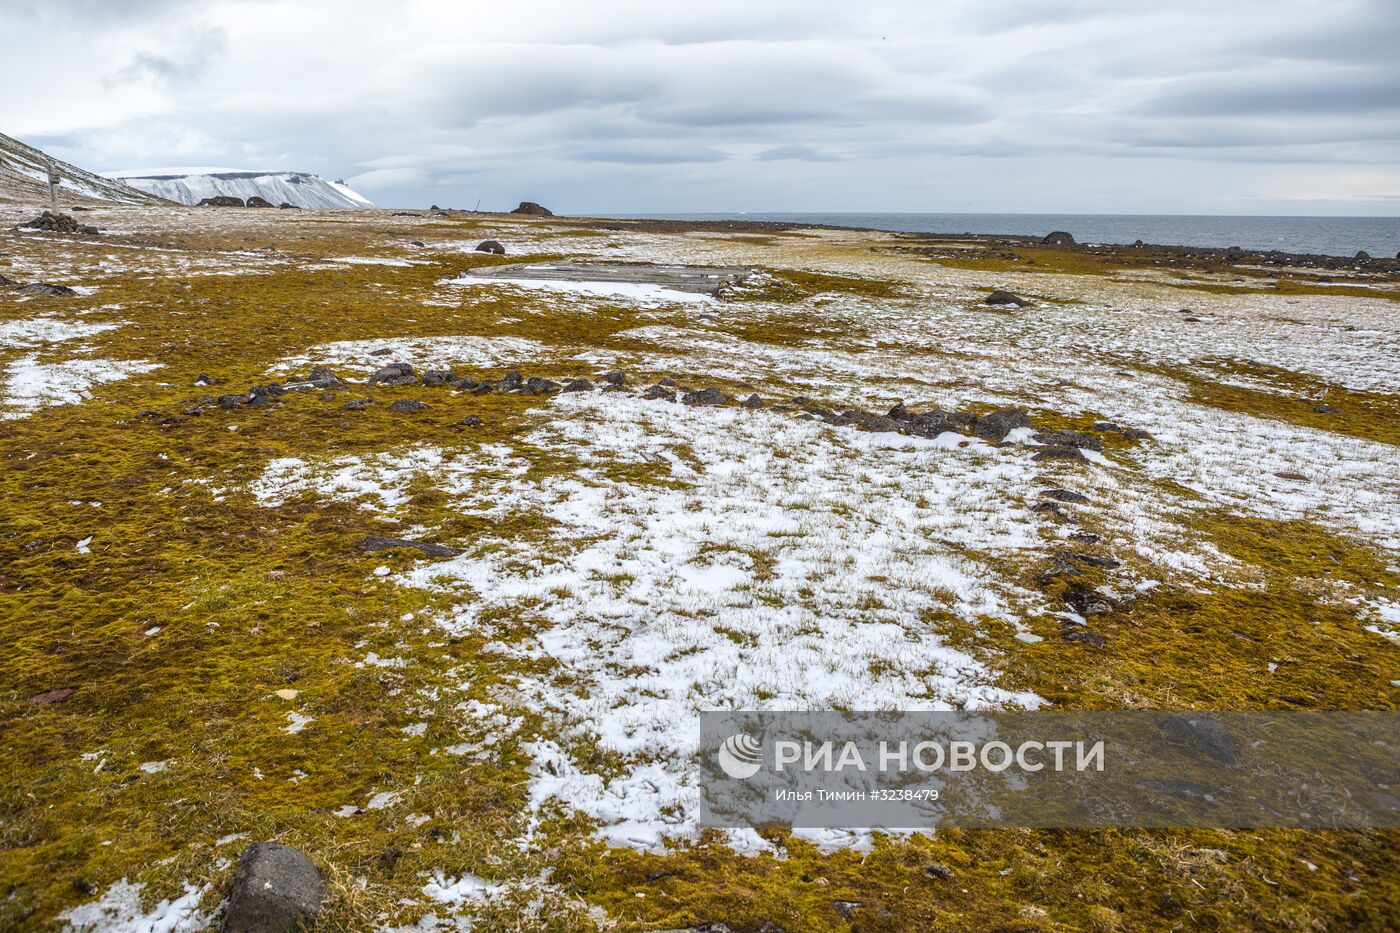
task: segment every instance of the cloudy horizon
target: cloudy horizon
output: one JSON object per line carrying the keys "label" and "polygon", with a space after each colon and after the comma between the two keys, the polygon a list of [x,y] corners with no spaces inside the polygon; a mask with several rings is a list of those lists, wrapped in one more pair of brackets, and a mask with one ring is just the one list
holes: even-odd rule
{"label": "cloudy horizon", "polygon": [[1379,0],[1214,3],[1183,0],[1140,10],[1085,0],[921,3],[713,2],[698,10],[628,2],[575,5],[526,1],[503,7],[423,0],[393,5],[295,0],[286,3],[63,0],[19,0],[0,9],[0,81],[9,89],[0,108],[0,131],[99,172],[193,165],[307,171],[345,180],[380,205],[504,208],[530,198],[564,213],[752,211],[1044,212],[1400,215],[1400,5]]}

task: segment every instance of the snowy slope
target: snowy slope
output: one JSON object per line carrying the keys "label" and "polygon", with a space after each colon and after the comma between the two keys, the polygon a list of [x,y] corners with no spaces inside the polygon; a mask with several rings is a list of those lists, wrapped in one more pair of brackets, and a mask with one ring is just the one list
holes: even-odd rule
{"label": "snowy slope", "polygon": [[[0,203],[11,202],[47,206],[47,153],[0,133]],[[145,204],[162,203],[160,198],[54,158],[60,178],[60,206],[75,202],[111,202],[127,204]]]}
{"label": "snowy slope", "polygon": [[304,208],[360,208],[373,206],[371,202],[339,181],[330,182],[315,174],[296,172],[213,170],[148,170],[139,172],[122,173],[120,180],[131,186],[167,199],[186,204],[195,204],[206,197],[231,196],[243,199],[259,196],[276,205],[286,202]]}

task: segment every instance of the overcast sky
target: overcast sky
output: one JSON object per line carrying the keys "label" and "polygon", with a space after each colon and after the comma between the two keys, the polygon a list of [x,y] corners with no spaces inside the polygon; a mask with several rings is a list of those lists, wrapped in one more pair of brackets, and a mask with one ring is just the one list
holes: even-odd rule
{"label": "overcast sky", "polygon": [[1400,214],[1400,0],[1159,0],[1143,4],[1086,0],[707,0],[699,3],[511,0],[295,0],[279,3],[166,0],[0,0],[0,130],[94,171],[182,166],[304,170],[343,179],[381,205],[502,208],[530,198],[565,213],[693,211],[839,211]]}

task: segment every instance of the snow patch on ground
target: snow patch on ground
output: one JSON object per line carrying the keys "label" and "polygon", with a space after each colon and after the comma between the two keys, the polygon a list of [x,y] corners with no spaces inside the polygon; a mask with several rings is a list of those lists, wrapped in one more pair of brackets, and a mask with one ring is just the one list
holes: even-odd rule
{"label": "snow patch on ground", "polygon": [[148,911],[142,905],[143,884],[132,884],[124,878],[111,886],[100,899],[65,911],[58,918],[67,930],[83,933],[191,933],[209,928],[214,918],[199,909],[204,890],[187,883],[181,896],[172,900],[162,900]]}
{"label": "snow patch on ground", "polygon": [[392,362],[409,362],[419,369],[443,369],[458,366],[484,368],[525,364],[539,359],[548,349],[534,340],[510,337],[446,336],[442,337],[392,338],[335,342],[313,346],[303,353],[280,360],[273,368],[282,371],[320,365],[338,366],[362,372],[372,372]]}
{"label": "snow patch on ground", "polygon": [[547,280],[463,275],[444,284],[467,287],[506,286],[530,290],[605,298],[616,298],[639,304],[684,303],[713,303],[715,299],[710,295],[673,289],[657,284],[578,280]]}
{"label": "snow patch on ground", "polygon": [[0,376],[0,420],[11,420],[26,417],[43,407],[81,402],[91,397],[89,390],[98,385],[118,381],[160,368],[160,364],[139,360],[118,361],[97,359],[78,359],[55,363],[41,363],[36,353],[4,363]]}

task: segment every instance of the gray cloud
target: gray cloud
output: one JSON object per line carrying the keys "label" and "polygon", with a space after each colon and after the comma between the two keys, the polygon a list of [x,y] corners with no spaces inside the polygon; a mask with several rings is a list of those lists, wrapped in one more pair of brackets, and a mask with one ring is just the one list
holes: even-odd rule
{"label": "gray cloud", "polygon": [[[56,146],[59,155],[100,170],[190,164],[302,169],[351,178],[381,204],[510,204],[523,198],[548,201],[560,211],[777,210],[1225,211],[1323,203],[1375,209],[1378,196],[1400,190],[1400,4],[1387,0],[1324,4],[1303,0],[1181,0],[1148,6],[1084,0],[874,0],[861,6],[834,0],[714,0],[702,6],[614,0],[585,5],[533,0],[493,6],[426,0],[386,4],[288,0],[275,6],[241,0],[14,0],[0,6],[0,86],[25,88],[6,98],[1,131]],[[54,48],[65,50],[63,69],[50,68]]]}

